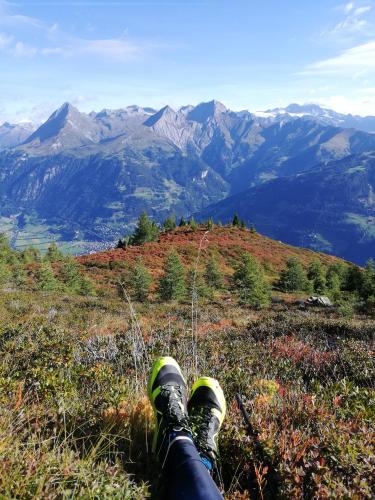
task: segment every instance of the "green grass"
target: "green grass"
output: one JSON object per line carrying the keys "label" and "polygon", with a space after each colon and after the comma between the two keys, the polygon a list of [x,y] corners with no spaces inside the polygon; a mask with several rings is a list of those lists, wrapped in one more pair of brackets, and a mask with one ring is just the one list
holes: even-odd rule
{"label": "green grass", "polygon": [[[145,397],[148,367],[154,357],[161,354],[170,354],[178,360],[190,384],[199,373],[217,377],[223,386],[228,404],[228,413],[220,439],[225,487],[229,499],[241,494],[266,498],[371,498],[371,439],[374,427],[374,366],[371,358],[373,319],[357,313],[348,321],[335,310],[299,310],[296,306],[281,304],[262,310],[239,306],[235,300],[228,302],[225,295],[198,301],[196,335],[197,360],[192,359],[191,308],[190,302],[163,304],[154,300],[146,304],[134,304],[137,320],[136,325],[128,305],[115,296],[84,297],[25,291],[0,294],[0,356],[0,496],[6,498],[143,498],[155,489],[158,468],[151,457],[152,411]],[[237,392],[241,393],[253,426],[259,433],[259,447],[248,437],[233,398]],[[277,480],[268,474],[266,466],[277,470]],[[135,341],[141,334],[145,344],[145,351]],[[140,357],[135,365],[132,353],[135,346]]]}

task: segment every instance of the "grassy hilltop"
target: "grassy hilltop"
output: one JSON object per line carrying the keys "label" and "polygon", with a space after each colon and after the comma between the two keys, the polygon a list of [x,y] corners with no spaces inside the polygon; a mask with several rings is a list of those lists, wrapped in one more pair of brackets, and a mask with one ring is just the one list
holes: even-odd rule
{"label": "grassy hilltop", "polygon": [[[374,420],[374,376],[373,351],[374,329],[373,275],[337,258],[277,242],[251,231],[234,227],[183,227],[162,233],[155,241],[71,259],[64,258],[54,247],[43,259],[37,252],[19,253],[11,251],[4,239],[0,243],[0,437],[0,498],[145,498],[157,488],[158,469],[151,456],[152,412],[144,393],[149,365],[158,354],[169,354],[177,358],[191,384],[196,375],[206,374],[219,378],[227,398],[228,411],[220,441],[225,492],[228,498],[371,498],[372,451]],[[177,299],[161,298],[160,279],[171,251],[178,255],[187,280]],[[262,282],[264,303],[253,305],[253,295],[244,294],[239,269],[245,252],[255,258],[256,277]],[[283,289],[281,277],[291,259],[298,262],[305,278],[302,290]],[[320,286],[336,305],[330,309],[302,307],[297,301],[317,292]],[[235,401],[235,394],[240,392],[257,436],[257,444],[248,436]],[[215,261],[220,273],[220,286],[207,285],[207,263]],[[139,281],[147,291],[141,300],[135,300],[134,270],[147,279]],[[313,270],[324,275],[321,283],[313,277]]]}

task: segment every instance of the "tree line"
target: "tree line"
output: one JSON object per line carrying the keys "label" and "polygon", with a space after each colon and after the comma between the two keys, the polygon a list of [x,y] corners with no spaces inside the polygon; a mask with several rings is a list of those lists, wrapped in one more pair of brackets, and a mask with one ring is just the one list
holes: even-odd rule
{"label": "tree line", "polygon": [[[339,263],[335,263],[327,267],[318,260],[312,261],[306,269],[300,260],[294,257],[287,260],[285,268],[281,272],[278,278],[272,282],[267,279],[263,266],[249,253],[242,254],[235,265],[233,275],[225,276],[221,269],[218,261],[212,256],[208,258],[203,270],[193,269],[185,269],[179,255],[173,250],[166,258],[161,275],[156,281],[155,286],[159,299],[163,301],[184,300],[191,297],[193,293],[204,298],[210,298],[217,292],[228,290],[236,294],[240,303],[261,307],[270,304],[272,289],[288,293],[304,292],[311,294],[326,294],[334,301],[340,301],[346,295],[352,294],[369,305],[375,304],[375,267],[374,263],[371,259],[364,269]],[[127,272],[122,275],[121,282],[130,292],[133,299],[139,301],[147,301],[153,282],[152,275],[139,258],[135,265],[129,268]]]}
{"label": "tree line", "polygon": [[[213,218],[209,218],[208,220],[198,224],[193,217],[187,220],[183,217],[181,217],[178,223],[175,215],[169,216],[159,225],[148,216],[146,212],[142,212],[137,222],[135,229],[133,233],[122,238],[117,243],[116,248],[125,248],[130,245],[142,245],[149,242],[156,241],[161,233],[169,232],[174,230],[178,227],[188,227],[190,230],[195,231],[200,227],[204,227],[208,230],[212,230],[215,225]],[[230,224],[234,227],[245,229],[247,228],[246,222],[240,218],[235,213]],[[249,229],[252,234],[256,232],[254,225],[250,225]],[[219,221],[215,224],[219,227],[223,225],[221,221]]]}
{"label": "tree line", "polygon": [[70,256],[64,255],[58,248],[54,242],[49,246],[44,257],[39,250],[33,247],[29,247],[21,251],[15,250],[11,247],[8,239],[5,234],[0,234],[0,287],[5,287],[46,291],[57,291],[85,295],[91,295],[95,294],[95,288],[93,284],[82,272],[81,266]]}

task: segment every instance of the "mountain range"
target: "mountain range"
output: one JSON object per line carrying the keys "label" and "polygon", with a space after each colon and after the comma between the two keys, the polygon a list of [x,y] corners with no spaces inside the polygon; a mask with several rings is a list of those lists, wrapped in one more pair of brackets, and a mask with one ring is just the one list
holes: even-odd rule
{"label": "mountain range", "polygon": [[[53,113],[45,123],[27,132],[5,123],[0,129],[0,220],[0,229],[11,235],[13,244],[20,247],[31,243],[40,245],[54,238],[77,253],[104,247],[132,229],[141,210],[146,210],[157,222],[174,212],[177,216],[196,214],[197,218],[211,217],[227,219],[236,211],[266,234],[281,240],[330,252],[361,263],[373,253],[375,202],[374,164],[375,138],[375,118],[344,115],[312,105],[291,105],[286,108],[253,113],[247,111],[233,112],[216,100],[175,110],[168,106],[158,110],[136,106],[87,114],[66,103]],[[2,133],[6,126],[15,128],[13,134]]]}

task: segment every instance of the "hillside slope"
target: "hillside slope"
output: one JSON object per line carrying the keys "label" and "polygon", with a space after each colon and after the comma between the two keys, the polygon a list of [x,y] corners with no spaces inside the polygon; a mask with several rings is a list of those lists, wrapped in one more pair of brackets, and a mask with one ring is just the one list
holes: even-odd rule
{"label": "hillside slope", "polygon": [[[195,230],[183,228],[161,235],[158,242],[79,257],[82,266],[76,269],[72,258],[67,261],[55,250],[49,254],[51,262],[29,251],[28,259],[7,247],[3,238],[0,247],[1,280],[0,285],[0,436],[0,498],[97,498],[108,500],[123,498],[142,499],[156,496],[160,467],[152,456],[153,411],[146,395],[147,380],[152,362],[160,355],[172,355],[179,363],[189,387],[201,375],[216,377],[223,389],[227,403],[227,413],[218,439],[222,466],[223,488],[226,498],[285,498],[310,500],[335,497],[372,499],[374,419],[373,301],[365,311],[355,295],[342,286],[336,308],[304,307],[295,300],[307,294],[274,292],[283,300],[275,300],[261,308],[243,303],[238,291],[229,286],[233,269],[244,251],[249,251],[261,261],[269,282],[274,281],[288,257],[296,256],[306,265],[317,258],[326,265],[341,262],[337,258],[289,246],[249,231],[231,227],[214,227],[209,233],[202,227]],[[209,256],[214,256],[225,275],[227,287],[214,289],[210,295],[187,293],[174,300],[163,299],[153,290],[140,302],[117,286],[140,256],[155,280],[160,275],[165,260],[172,248],[178,251],[186,272],[196,263],[201,272]],[[236,394],[240,394],[257,438],[249,437],[236,402]],[[77,289],[74,282],[81,276],[91,277],[92,287]],[[22,265],[25,275],[3,272],[16,267]]]}
{"label": "hillside slope", "polygon": [[353,261],[362,264],[375,253],[375,153],[370,153],[334,162],[325,167],[317,167],[303,174],[273,180],[230,197],[204,210],[196,217],[200,220],[212,217],[216,220],[229,221],[235,212],[248,223],[252,223],[264,234],[293,244],[331,253]]}
{"label": "hillside slope", "polygon": [[118,278],[120,272],[128,266],[132,267],[139,257],[156,280],[161,274],[165,260],[171,251],[177,251],[186,269],[193,269],[198,262],[199,269],[203,269],[208,258],[212,256],[216,259],[223,273],[229,276],[233,273],[233,269],[240,259],[243,253],[249,252],[264,266],[269,280],[273,281],[285,266],[288,259],[292,257],[297,257],[306,268],[313,261],[317,259],[326,267],[341,260],[332,256],[314,251],[285,244],[249,230],[242,230],[231,226],[217,227],[210,231],[200,227],[194,231],[188,227],[178,228],[174,231],[160,234],[158,241],[145,244],[141,246],[130,246],[124,249],[114,249],[88,255],[77,257],[77,261],[85,266],[89,276],[104,287]]}

